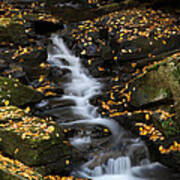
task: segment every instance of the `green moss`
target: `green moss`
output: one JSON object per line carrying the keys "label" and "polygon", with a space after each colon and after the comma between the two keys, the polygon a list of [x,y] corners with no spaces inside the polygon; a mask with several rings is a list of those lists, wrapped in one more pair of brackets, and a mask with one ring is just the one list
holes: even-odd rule
{"label": "green moss", "polygon": [[160,121],[162,129],[163,129],[163,132],[166,137],[175,136],[173,135],[178,135],[180,131],[180,129],[179,125],[175,122],[176,121],[171,118],[170,118],[166,120],[162,120]]}
{"label": "green moss", "polygon": [[177,64],[176,69],[172,72],[174,77],[177,79],[180,79],[180,64]]}

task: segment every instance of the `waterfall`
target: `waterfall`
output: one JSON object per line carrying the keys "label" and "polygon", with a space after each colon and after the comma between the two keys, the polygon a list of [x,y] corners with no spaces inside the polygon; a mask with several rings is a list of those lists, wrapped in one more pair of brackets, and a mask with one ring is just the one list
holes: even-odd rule
{"label": "waterfall", "polygon": [[[73,112],[81,114],[81,115],[86,119],[67,123],[62,123],[61,125],[67,126],[71,125],[82,124],[101,125],[106,127],[110,129],[114,136],[116,136],[121,133],[122,128],[120,128],[119,124],[113,120],[101,118],[96,112],[96,108],[89,103],[89,99],[94,96],[100,93],[101,88],[101,84],[95,79],[85,72],[85,70],[81,65],[80,58],[77,57],[71,54],[67,47],[65,45],[62,39],[57,36],[58,35],[53,35],[51,38],[53,43],[53,47],[51,48],[51,52],[48,53],[48,62],[53,65],[61,68],[65,68],[71,70],[71,82],[65,84],[64,89],[65,93],[62,99],[71,99],[75,101],[76,105]],[[63,60],[65,60],[66,61],[68,65],[64,64]]]}
{"label": "waterfall", "polygon": [[130,171],[131,166],[131,162],[129,158],[130,157],[120,157],[116,159],[114,159],[110,158],[105,166],[105,164],[100,165],[102,166],[97,166],[91,171],[91,175],[94,176],[99,176],[105,174],[125,174],[129,169]]}

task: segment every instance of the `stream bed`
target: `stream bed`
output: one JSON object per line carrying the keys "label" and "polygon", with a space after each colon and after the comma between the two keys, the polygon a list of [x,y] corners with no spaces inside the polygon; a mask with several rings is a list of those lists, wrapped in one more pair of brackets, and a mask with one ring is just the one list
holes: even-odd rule
{"label": "stream bed", "polygon": [[[86,151],[89,161],[83,164],[79,167],[74,168],[72,175],[79,177],[83,177],[98,180],[112,180],[116,179],[129,180],[167,180],[177,179],[170,171],[170,170],[157,162],[151,163],[148,150],[144,142],[140,139],[135,137],[118,124],[115,120],[102,118],[96,111],[96,107],[90,104],[90,99],[94,96],[100,94],[103,87],[99,80],[92,77],[85,68],[82,67],[80,58],[74,56],[66,46],[62,39],[56,34],[53,34],[51,38],[52,44],[48,54],[48,62],[53,66],[69,71],[69,77],[67,82],[63,84],[64,94],[59,100],[67,101],[73,101],[74,105],[68,107],[74,114],[75,118],[62,121],[60,115],[59,119],[59,123],[61,126],[75,128],[80,128],[81,132],[76,134],[71,138],[69,139],[72,145],[80,151]],[[101,138],[93,135],[93,132],[96,127],[107,128],[109,132],[109,135]],[[56,113],[58,117],[58,108]]]}

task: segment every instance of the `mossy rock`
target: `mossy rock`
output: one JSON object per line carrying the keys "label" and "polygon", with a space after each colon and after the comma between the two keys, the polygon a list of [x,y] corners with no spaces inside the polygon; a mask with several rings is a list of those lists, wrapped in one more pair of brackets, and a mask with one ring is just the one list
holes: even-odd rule
{"label": "mossy rock", "polygon": [[25,165],[19,161],[12,159],[11,159],[8,157],[6,157],[1,154],[0,155],[0,179],[5,180],[20,180],[35,179],[42,180],[44,179],[42,175],[36,172],[31,168]]}
{"label": "mossy rock", "polygon": [[25,30],[23,25],[15,23],[12,23],[8,25],[5,27],[1,27],[0,25],[0,41],[5,41],[10,43],[19,44],[26,43],[28,40],[28,38],[26,34],[25,35]]}
{"label": "mossy rock", "polygon": [[[2,128],[0,130],[0,136],[2,140],[0,144],[1,149],[6,153],[28,165],[33,166],[39,166],[43,164],[44,165],[52,163],[62,159],[62,157],[70,156],[71,152],[71,148],[66,145],[62,143],[62,132],[60,135],[60,133],[56,128],[54,133],[58,134],[58,137],[54,134],[49,137],[44,135],[44,137],[49,138],[48,140],[44,139],[40,139],[40,138],[35,140],[30,137],[31,136],[26,137],[29,139],[23,139],[23,134],[21,134]],[[17,150],[18,152],[15,151]]]}
{"label": "mossy rock", "polygon": [[19,106],[24,105],[28,103],[36,102],[40,101],[43,97],[41,94],[34,90],[28,87],[23,85],[17,81],[16,80],[3,77],[0,77],[0,105],[3,105],[6,99],[7,100],[9,101],[11,105]]}
{"label": "mossy rock", "polygon": [[152,103],[156,103],[156,102],[170,99],[172,96],[170,89],[161,87],[160,88],[156,88],[156,87],[152,85],[153,86],[149,86],[147,85],[143,86],[144,82],[145,81],[142,81],[138,83],[137,81],[136,86],[137,87],[139,86],[135,92],[133,93],[131,101],[131,105],[135,106],[136,107],[140,107],[144,105],[146,105]]}
{"label": "mossy rock", "polygon": [[177,136],[180,131],[180,123],[179,119],[180,115],[180,107],[179,109],[180,101],[180,96],[178,92],[180,91],[180,77],[179,68],[180,64],[179,61],[180,57],[178,53],[165,59],[165,61],[159,63],[153,66],[148,68],[146,73],[142,76],[138,77],[130,84],[131,98],[130,104],[136,108],[152,108],[152,106],[157,109],[161,109],[161,106],[164,105],[168,106],[171,101],[172,107],[165,111],[170,112],[168,113],[175,112],[175,116],[171,118],[172,117],[168,117],[165,121],[163,118],[152,118],[153,122],[157,129],[160,128],[162,133],[168,138],[172,136]]}
{"label": "mossy rock", "polygon": [[178,54],[177,55],[177,57],[173,59],[172,57],[176,54],[174,54],[166,59],[165,61],[159,63],[148,68],[146,73],[143,75],[138,77],[130,84],[130,88],[132,91],[131,100],[131,104],[137,107],[140,107],[144,105],[170,99],[173,99],[177,104],[179,100],[177,91],[180,90],[180,79],[179,66],[180,66],[179,62],[178,62],[180,58]]}
{"label": "mossy rock", "polygon": [[[0,149],[5,153],[15,159],[17,159],[29,166],[37,168],[35,169],[44,175],[50,174],[52,172],[58,173],[63,172],[69,172],[72,170],[72,166],[68,166],[70,165],[65,163],[67,159],[73,161],[78,157],[76,151],[69,145],[67,141],[65,141],[63,130],[58,124],[51,120],[28,116],[25,111],[12,106],[1,107],[0,110],[1,114],[0,115]],[[6,111],[11,115],[10,120],[4,119],[4,116],[6,116]],[[17,117],[21,112],[22,117],[19,116],[19,120]]]}

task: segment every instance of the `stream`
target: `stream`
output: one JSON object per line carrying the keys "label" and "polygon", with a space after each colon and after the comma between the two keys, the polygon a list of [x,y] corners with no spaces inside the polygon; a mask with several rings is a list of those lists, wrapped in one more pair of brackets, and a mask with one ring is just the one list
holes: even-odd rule
{"label": "stream", "polygon": [[[88,151],[87,155],[89,160],[73,171],[72,174],[77,177],[84,177],[96,180],[147,180],[170,180],[175,179],[167,168],[157,162],[151,163],[149,159],[149,152],[144,142],[140,139],[132,136],[132,134],[124,129],[114,120],[102,118],[96,111],[96,107],[90,104],[90,99],[94,96],[100,94],[101,90],[103,86],[98,79],[93,78],[86,69],[82,67],[80,58],[74,56],[66,46],[62,39],[55,33],[51,38],[52,42],[51,49],[48,53],[48,62],[53,66],[68,70],[70,71],[70,80],[64,84],[64,95],[59,99],[64,100],[73,100],[76,104],[71,108],[75,115],[80,115],[81,118],[75,120],[64,122],[58,121],[61,126],[74,128],[79,127],[84,130],[80,133],[69,139],[73,146],[80,150]],[[110,135],[105,137],[99,138],[93,136],[93,130],[98,127],[106,128],[110,131]]]}

